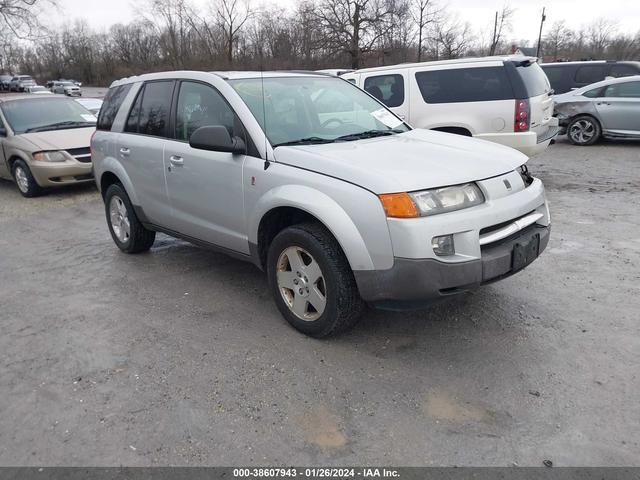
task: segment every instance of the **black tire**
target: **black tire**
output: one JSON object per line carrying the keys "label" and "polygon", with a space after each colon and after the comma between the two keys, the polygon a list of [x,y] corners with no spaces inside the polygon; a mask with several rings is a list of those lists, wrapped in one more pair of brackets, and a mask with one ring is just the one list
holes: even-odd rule
{"label": "black tire", "polygon": [[[105,194],[105,210],[107,223],[112,237],[119,249],[126,253],[133,254],[148,251],[154,243],[156,232],[146,229],[139,220],[128,196],[122,185],[116,183],[109,186]],[[115,231],[116,228],[122,228],[123,224],[118,227],[115,226],[111,216],[111,210],[112,203],[121,205],[126,212],[126,218],[129,224],[129,230],[128,235],[121,235]]]}
{"label": "black tire", "polygon": [[23,160],[19,159],[13,162],[12,167],[12,175],[20,193],[25,197],[30,198],[44,194],[44,189],[38,185],[27,164]]}
{"label": "black tire", "polygon": [[567,127],[567,137],[572,144],[580,146],[587,146],[592,145],[600,139],[602,131],[600,123],[593,117],[589,115],[579,115],[570,121]]}
{"label": "black tire", "polygon": [[[365,307],[358,290],[352,270],[339,244],[330,232],[318,223],[303,223],[286,228],[275,237],[269,248],[267,262],[267,269],[269,285],[278,308],[287,321],[295,328],[304,334],[317,338],[321,338],[338,334],[353,326],[359,319]],[[278,267],[281,256],[290,247],[301,249],[317,262],[322,275],[322,287],[326,301],[324,310],[320,316],[310,321],[301,318],[293,312],[278,284]],[[303,275],[306,283],[307,278]]]}

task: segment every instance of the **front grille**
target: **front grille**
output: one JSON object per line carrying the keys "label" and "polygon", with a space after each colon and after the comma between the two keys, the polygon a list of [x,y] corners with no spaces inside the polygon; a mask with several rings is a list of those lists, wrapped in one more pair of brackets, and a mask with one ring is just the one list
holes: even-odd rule
{"label": "front grille", "polygon": [[69,149],[66,151],[78,161],[84,163],[91,163],[91,151],[89,147],[85,147],[81,148]]}
{"label": "front grille", "polygon": [[520,219],[525,217],[535,212],[535,210],[527,213],[519,217],[514,218],[501,223],[489,226],[481,229],[479,235],[482,236],[493,232],[501,229],[515,222]]}

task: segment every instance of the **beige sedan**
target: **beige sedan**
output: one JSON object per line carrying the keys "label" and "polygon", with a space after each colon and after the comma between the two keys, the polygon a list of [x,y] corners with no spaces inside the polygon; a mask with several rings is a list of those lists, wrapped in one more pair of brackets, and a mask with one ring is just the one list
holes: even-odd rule
{"label": "beige sedan", "polygon": [[0,178],[13,179],[22,195],[26,197],[36,196],[44,192],[46,188],[93,181],[90,145],[91,136],[95,130],[96,118],[92,113],[72,99],[49,96],[20,95],[0,98]]}

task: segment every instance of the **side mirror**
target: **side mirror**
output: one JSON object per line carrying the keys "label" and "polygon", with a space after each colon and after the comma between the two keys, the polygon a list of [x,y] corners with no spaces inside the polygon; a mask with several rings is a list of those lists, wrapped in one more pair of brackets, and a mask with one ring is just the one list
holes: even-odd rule
{"label": "side mirror", "polygon": [[5,127],[1,126],[0,127],[0,137],[6,137],[7,135],[7,131]]}
{"label": "side mirror", "polygon": [[189,143],[192,148],[202,150],[223,152],[236,153],[246,153],[246,146],[244,141],[238,137],[231,137],[226,127],[219,125],[213,126],[204,126],[197,129],[190,137]]}

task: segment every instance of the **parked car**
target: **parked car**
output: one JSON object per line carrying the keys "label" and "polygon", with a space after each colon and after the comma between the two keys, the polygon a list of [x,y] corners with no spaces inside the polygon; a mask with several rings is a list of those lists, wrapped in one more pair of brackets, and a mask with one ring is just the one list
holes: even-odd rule
{"label": "parked car", "polygon": [[82,96],[82,91],[80,87],[69,81],[56,81],[51,88],[51,92],[58,94],[63,94],[69,96]]}
{"label": "parked car", "polygon": [[228,73],[172,72],[143,75],[114,82],[107,94],[91,144],[96,183],[103,196],[108,227],[115,244],[127,254],[150,250],[158,230],[254,263],[267,272],[270,288],[280,312],[294,327],[311,336],[324,337],[348,327],[358,318],[366,302],[382,307],[411,308],[511,275],[533,262],[548,244],[550,220],[542,182],[528,174],[526,155],[497,144],[421,129],[413,129],[378,101],[349,82],[330,75],[283,72],[232,72]]}
{"label": "parked car", "polygon": [[23,92],[27,89],[25,88],[36,85],[35,80],[31,76],[23,75],[18,76],[14,76],[10,83],[10,90],[17,92]]}
{"label": "parked car", "polygon": [[0,177],[14,180],[21,194],[26,197],[36,196],[44,192],[45,188],[61,186],[81,182],[89,182],[93,180],[91,157],[89,146],[91,136],[95,130],[96,118],[90,112],[73,100],[62,97],[26,95],[0,98]]}
{"label": "parked car", "polygon": [[636,75],[640,75],[640,62],[636,61],[580,61],[576,62],[566,62],[546,63],[541,65],[541,67],[549,79],[551,86],[554,90],[555,94],[561,94],[598,82],[602,81],[609,77],[617,78]]}
{"label": "parked car", "polygon": [[555,113],[563,130],[567,135],[570,142],[576,145],[592,145],[602,137],[609,138],[640,138],[640,75],[607,80],[556,96]]}
{"label": "parked car", "polygon": [[336,76],[340,76],[349,73],[356,71],[353,69],[348,69],[344,68],[342,69],[326,69],[318,70],[315,72],[328,74]]}
{"label": "parked car", "polygon": [[10,91],[11,81],[13,77],[13,76],[9,75],[0,75],[0,91]]}
{"label": "parked car", "polygon": [[436,130],[484,139],[512,147],[529,156],[535,155],[545,150],[557,134],[558,128],[553,115],[553,102],[551,88],[547,79],[533,57],[511,56],[501,57],[470,58],[370,68],[342,75],[342,78],[352,81],[385,104],[397,115],[415,127]]}
{"label": "parked car", "polygon": [[82,105],[86,108],[92,113],[97,116],[103,104],[103,100],[96,98],[76,98],[76,101]]}
{"label": "parked car", "polygon": [[33,85],[35,86],[30,86],[26,88],[26,93],[35,94],[41,94],[50,95],[53,93],[46,88],[46,87],[38,85]]}

